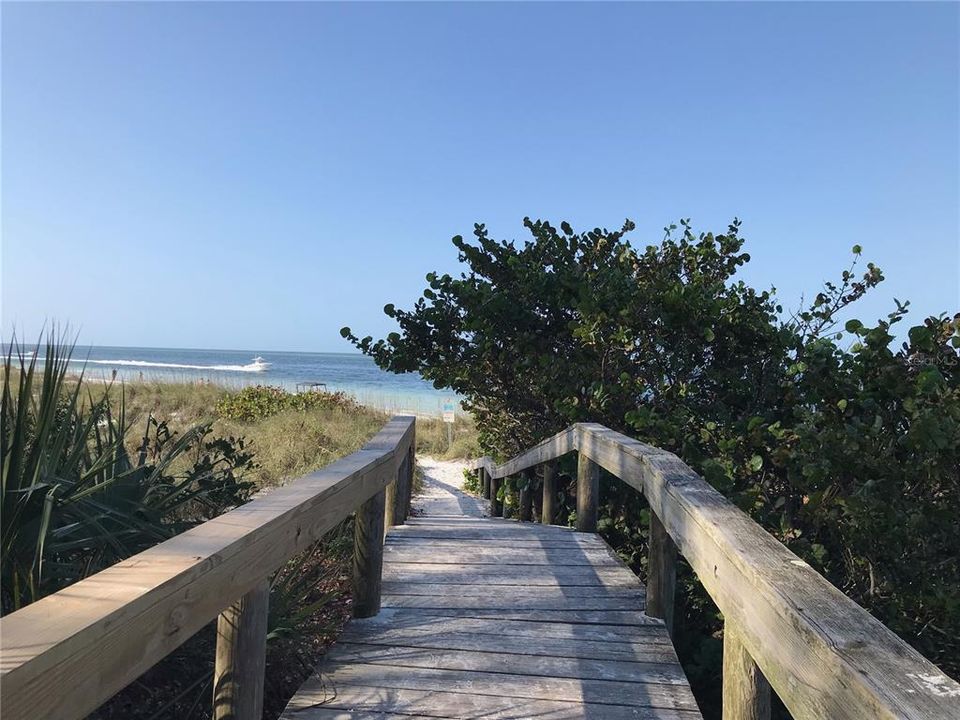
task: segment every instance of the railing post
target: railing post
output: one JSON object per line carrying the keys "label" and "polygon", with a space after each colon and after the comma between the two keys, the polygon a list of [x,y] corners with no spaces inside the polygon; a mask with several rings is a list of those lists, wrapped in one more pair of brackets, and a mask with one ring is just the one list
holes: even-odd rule
{"label": "railing post", "polygon": [[742,643],[736,623],[728,619],[724,626],[723,651],[722,700],[722,720],[769,720],[771,708],[770,697],[770,685]]}
{"label": "railing post", "polygon": [[577,499],[577,506],[576,529],[582,532],[596,532],[598,517],[599,485],[599,466],[587,457],[584,453],[580,452],[578,456]]}
{"label": "railing post", "polygon": [[411,507],[415,473],[416,459],[415,453],[416,441],[415,433],[414,431],[408,451],[405,465],[404,494],[403,499],[402,514],[403,522],[409,517]]}
{"label": "railing post", "polygon": [[647,615],[663,620],[669,634],[673,635],[676,576],[677,548],[660,520],[651,510],[650,516],[648,566],[647,573]]}
{"label": "railing post", "polygon": [[554,524],[556,520],[557,508],[557,484],[556,479],[557,469],[557,465],[556,461],[550,461],[543,465],[542,505],[541,518],[542,524]]}
{"label": "railing post", "polygon": [[270,585],[266,578],[233,605],[222,612],[218,617],[213,690],[213,720],[260,720],[262,715],[266,641]]}
{"label": "railing post", "polygon": [[353,616],[359,618],[366,618],[377,614],[380,610],[385,507],[385,490],[381,490],[361,505],[356,514],[354,536],[353,577]]}
{"label": "railing post", "polygon": [[481,478],[482,486],[481,484],[482,494],[482,498],[490,500],[490,488],[491,482],[489,473],[487,472],[485,468],[481,467],[480,470]]}
{"label": "railing post", "polygon": [[490,513],[492,517],[501,517],[503,513],[503,503],[499,496],[502,483],[502,479],[496,478],[497,479],[491,478],[490,483]]}
{"label": "railing post", "polygon": [[534,473],[533,469],[528,469],[523,471],[522,475],[524,486],[519,492],[518,515],[519,521],[528,522],[532,519],[532,499],[534,479]]}
{"label": "railing post", "polygon": [[406,497],[406,486],[408,479],[408,472],[409,456],[405,455],[400,464],[394,481],[388,484],[385,489],[385,529],[402,524],[405,519]]}

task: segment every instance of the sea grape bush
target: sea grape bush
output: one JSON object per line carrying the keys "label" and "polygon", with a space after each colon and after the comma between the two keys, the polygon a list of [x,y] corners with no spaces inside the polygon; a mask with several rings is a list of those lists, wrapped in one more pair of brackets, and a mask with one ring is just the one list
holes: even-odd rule
{"label": "sea grape bush", "polygon": [[[871,263],[858,274],[859,247],[853,247],[854,261],[836,282],[827,282],[807,309],[786,314],[773,290],[757,290],[736,276],[749,259],[737,220],[723,234],[695,234],[688,220],[666,228],[662,242],[639,249],[629,244],[630,220],[617,231],[574,232],[570,225],[524,220],[532,238],[522,244],[492,240],[483,224],[475,226],[473,243],[456,236],[452,241],[468,271],[459,277],[430,273],[422,296],[410,310],[384,307],[400,328],[384,339],[359,338],[346,327],[341,333],[385,369],[397,372],[417,371],[437,386],[456,390],[477,420],[483,449],[504,459],[576,421],[598,422],[674,452],[821,573],[949,673],[960,676],[960,365],[960,316],[928,317],[895,340],[894,331],[906,316],[908,303],[899,303],[889,316],[870,324],[838,318],[850,316],[857,300],[883,280],[882,271]],[[601,529],[641,573],[646,539],[642,500],[620,483],[604,483]],[[709,636],[720,624],[696,589],[683,600],[681,624],[701,629],[701,641],[681,650],[695,681],[700,660],[711,656]]]}
{"label": "sea grape bush", "polygon": [[338,408],[344,410],[352,410],[357,408],[357,403],[345,393],[316,390],[297,393],[290,393],[279,387],[258,385],[245,388],[237,392],[225,395],[217,402],[216,411],[218,416],[225,419],[248,422],[254,422],[289,409],[303,411],[321,408],[325,409]]}

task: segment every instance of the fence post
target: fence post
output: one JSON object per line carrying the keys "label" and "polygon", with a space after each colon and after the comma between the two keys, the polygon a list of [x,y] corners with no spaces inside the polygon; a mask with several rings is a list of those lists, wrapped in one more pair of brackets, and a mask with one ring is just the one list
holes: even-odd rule
{"label": "fence post", "polygon": [[218,616],[213,691],[213,720],[260,720],[262,715],[266,641],[270,586],[269,580],[265,579]]}
{"label": "fence post", "polygon": [[519,491],[518,514],[518,520],[524,522],[529,522],[532,518],[532,504],[534,477],[534,471],[532,468],[523,471],[522,476],[524,484],[523,488]]}
{"label": "fence post", "polygon": [[377,614],[380,609],[385,507],[385,490],[381,490],[361,505],[356,514],[354,532],[353,581],[353,616],[359,618],[366,618]]}
{"label": "fence post", "polygon": [[502,479],[496,478],[497,479],[491,478],[490,483],[490,513],[492,517],[501,517],[503,513],[503,503],[499,496],[502,483]]}
{"label": "fence post", "polygon": [[491,483],[489,474],[485,468],[481,467],[480,470],[482,497],[485,499],[490,499],[490,487]]}
{"label": "fence post", "polygon": [[742,643],[736,623],[728,619],[724,626],[723,651],[722,700],[722,720],[769,720],[771,708],[769,684]]}
{"label": "fence post", "polygon": [[676,576],[677,548],[659,518],[651,510],[650,515],[648,568],[647,579],[647,614],[663,620],[669,634],[673,636],[675,585],[676,587]]}
{"label": "fence post", "polygon": [[556,461],[550,461],[543,465],[542,505],[541,518],[542,524],[554,524],[556,520],[557,508],[557,483],[556,479],[557,469],[557,465]]}
{"label": "fence post", "polygon": [[599,483],[599,466],[588,458],[584,453],[580,452],[578,456],[577,495],[577,506],[576,529],[581,532],[596,532],[598,517]]}

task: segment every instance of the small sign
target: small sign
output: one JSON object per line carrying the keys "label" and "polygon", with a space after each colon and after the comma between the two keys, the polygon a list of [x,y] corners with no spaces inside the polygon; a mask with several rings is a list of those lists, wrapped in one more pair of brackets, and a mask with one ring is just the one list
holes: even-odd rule
{"label": "small sign", "polygon": [[455,402],[451,399],[445,399],[442,404],[442,409],[443,421],[451,424],[455,422]]}

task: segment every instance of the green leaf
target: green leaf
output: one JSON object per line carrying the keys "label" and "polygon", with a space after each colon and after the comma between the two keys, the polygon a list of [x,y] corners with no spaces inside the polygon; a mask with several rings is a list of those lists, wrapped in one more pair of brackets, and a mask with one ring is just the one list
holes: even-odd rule
{"label": "green leaf", "polygon": [[858,333],[859,330],[864,327],[862,322],[856,319],[852,319],[845,322],[845,327],[846,331],[853,334]]}
{"label": "green leaf", "polygon": [[852,248],[852,250],[853,254],[860,255],[862,252],[862,248],[859,244],[855,244]]}
{"label": "green leaf", "polygon": [[758,455],[753,455],[750,460],[749,465],[750,469],[754,472],[758,471],[762,468],[763,464],[763,458]]}

